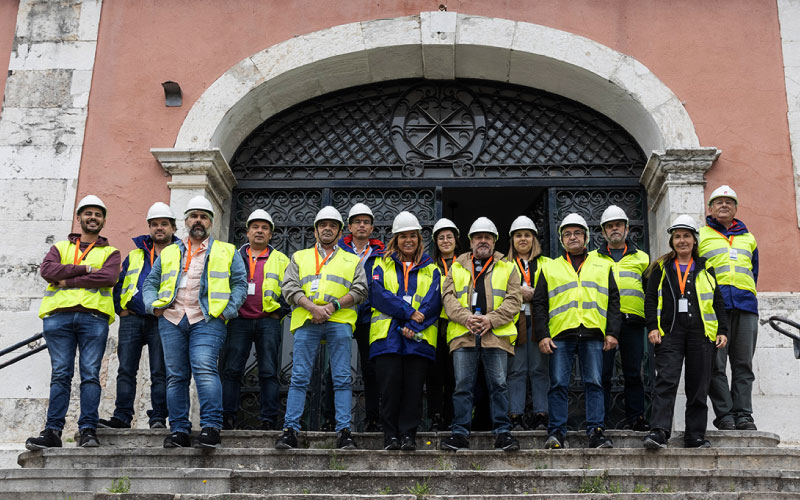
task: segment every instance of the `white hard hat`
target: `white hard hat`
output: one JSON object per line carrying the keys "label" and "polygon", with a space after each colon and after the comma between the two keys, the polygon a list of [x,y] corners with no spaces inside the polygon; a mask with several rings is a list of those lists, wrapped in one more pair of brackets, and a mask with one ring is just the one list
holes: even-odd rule
{"label": "white hard hat", "polygon": [[422,228],[416,216],[407,211],[400,211],[394,219],[392,226],[392,234],[395,234],[407,231],[421,230]]}
{"label": "white hard hat", "polygon": [[601,226],[608,222],[613,221],[622,220],[627,224],[629,220],[627,215],[623,209],[615,205],[611,205],[605,209],[601,216]]}
{"label": "white hard hat", "polygon": [[316,227],[317,223],[323,220],[332,220],[338,222],[341,228],[344,224],[344,223],[340,213],[338,210],[331,206],[326,206],[319,210],[315,218],[314,223],[314,227]]}
{"label": "white hard hat", "polygon": [[531,230],[534,234],[538,234],[538,231],[533,221],[527,216],[521,215],[513,221],[509,230],[509,236],[512,236],[514,232],[518,230],[525,229]]}
{"label": "white hard hat", "polygon": [[587,243],[588,239],[589,228],[587,223],[585,219],[580,215],[576,213],[570,213],[563,219],[559,227],[559,235],[560,235],[564,227],[574,225],[583,227],[587,233]]}
{"label": "white hard hat", "polygon": [[480,217],[474,221],[469,230],[468,235],[471,238],[475,233],[479,233],[483,232],[490,233],[494,235],[496,240],[499,236],[498,230],[495,225],[489,218],[485,217]]}
{"label": "white hard hat", "polygon": [[689,215],[680,215],[675,218],[672,224],[667,231],[670,235],[675,229],[687,229],[691,231],[696,234],[699,232],[697,223],[693,217]]}
{"label": "white hard hat", "polygon": [[374,221],[374,215],[370,208],[366,205],[362,203],[356,203],[350,210],[348,216],[348,224],[354,216],[361,215],[369,215]]}
{"label": "white hard hat", "polygon": [[715,198],[726,197],[733,199],[737,206],[738,204],[738,199],[736,193],[730,186],[726,185],[722,185],[715,189],[712,193],[708,201],[709,207]]}
{"label": "white hard hat", "polygon": [[146,219],[148,222],[153,219],[161,218],[165,218],[170,219],[174,222],[175,216],[169,205],[165,203],[161,202],[156,202],[148,210]]}
{"label": "white hard hat", "polygon": [[449,219],[445,218],[441,218],[433,225],[432,235],[435,236],[440,230],[445,229],[452,229],[458,238],[460,234],[458,227]]}
{"label": "white hard hat", "polygon": [[208,199],[203,196],[196,196],[191,198],[187,204],[184,215],[184,217],[188,216],[189,212],[196,210],[202,210],[208,212],[213,218],[215,214],[212,205]]}
{"label": "white hard hat", "polygon": [[271,230],[274,230],[274,224],[273,220],[268,212],[262,209],[255,209],[249,216],[246,223],[246,227],[249,227],[250,223],[255,220],[259,220],[266,221],[270,224]]}
{"label": "white hard hat", "polygon": [[82,209],[88,206],[94,206],[98,207],[102,209],[104,216],[107,212],[107,207],[100,198],[94,195],[87,195],[80,200],[77,206],[76,213],[80,213]]}

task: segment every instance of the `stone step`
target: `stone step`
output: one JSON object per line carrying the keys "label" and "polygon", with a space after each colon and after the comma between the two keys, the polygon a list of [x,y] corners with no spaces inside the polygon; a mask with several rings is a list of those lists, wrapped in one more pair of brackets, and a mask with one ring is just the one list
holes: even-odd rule
{"label": "stone step", "polygon": [[[72,492],[66,495],[62,492],[32,491],[25,495],[38,500],[63,500],[67,498],[71,500],[368,500],[377,498],[389,500],[419,500],[420,496],[408,493],[404,494],[358,495],[346,494],[342,495],[328,494],[241,494],[235,493],[213,494],[132,493]],[[579,494],[475,495],[425,495],[423,500],[506,500],[541,499],[564,500],[597,500],[601,498],[608,500],[790,500],[800,498],[800,493],[752,492],[684,492],[662,493],[640,492],[642,493],[617,493],[600,495],[593,493]],[[0,493],[0,500],[19,500],[19,493]]]}
{"label": "stone step", "polygon": [[[98,429],[97,434],[102,445],[127,448],[162,447],[164,438],[169,434],[167,430],[133,429]],[[776,447],[780,442],[780,437],[774,433],[759,431],[707,431],[706,436],[715,448],[723,448]],[[281,431],[235,430],[237,431],[221,431],[222,445],[227,448],[272,448]],[[327,432],[301,432],[298,436],[299,446],[303,448],[314,448],[329,449],[335,447],[335,433]],[[646,433],[627,430],[610,430],[605,433],[613,440],[615,447],[626,448],[642,448],[642,440]],[[513,433],[523,449],[542,449],[547,436],[546,431],[522,431]],[[379,450],[383,448],[383,433],[353,433],[360,449]],[[439,442],[450,435],[449,432],[430,433],[422,432],[417,435],[417,442],[419,449],[438,449]],[[474,432],[470,437],[470,448],[475,449],[493,449],[495,437],[491,432]],[[581,448],[588,446],[588,439],[584,431],[569,431],[567,435],[567,447]],[[670,447],[680,447],[683,443],[683,432],[673,432],[669,443]]]}
{"label": "stone step", "polygon": [[695,469],[597,469],[527,470],[371,471],[340,470],[326,471],[234,471],[222,469],[146,468],[114,469],[20,469],[0,471],[0,494],[16,493],[27,496],[33,491],[64,492],[67,499],[69,492],[106,492],[114,481],[125,475],[130,481],[130,493],[232,494],[251,493],[260,495],[319,494],[350,496],[355,495],[380,495],[384,493],[408,493],[419,496],[432,495],[504,495],[589,493],[692,492],[777,492],[800,493],[800,470],[735,469],[723,470]]}
{"label": "stone step", "polygon": [[185,468],[202,469],[321,471],[332,470],[384,471],[511,470],[610,469],[688,468],[693,469],[800,469],[800,448],[720,448],[698,449],[672,448],[656,451],[634,448],[595,449],[577,448],[558,450],[523,450],[516,452],[504,452],[492,450],[462,450],[454,453],[436,450],[423,450],[415,452],[363,450],[332,450],[312,449],[278,450],[266,448],[221,448],[212,450],[151,448],[143,449],[102,447],[93,449],[63,448],[21,453],[18,464],[25,468],[62,469],[77,468],[85,469],[163,467],[180,466]]}

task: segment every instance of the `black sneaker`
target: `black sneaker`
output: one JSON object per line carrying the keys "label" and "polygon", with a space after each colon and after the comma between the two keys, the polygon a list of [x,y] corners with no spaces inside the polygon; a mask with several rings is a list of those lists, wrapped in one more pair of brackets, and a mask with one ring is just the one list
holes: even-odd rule
{"label": "black sneaker", "polygon": [[277,449],[291,449],[298,448],[297,433],[294,429],[290,428],[285,428],[282,433],[280,437],[276,440],[275,447]]}
{"label": "black sneaker", "polygon": [[62,447],[61,435],[61,431],[56,431],[53,429],[44,429],[38,437],[31,437],[26,440],[25,447],[29,450],[34,451],[49,448]]}
{"label": "black sneaker", "polygon": [[653,429],[643,440],[643,444],[645,448],[657,450],[662,449],[667,447],[667,440],[666,435],[664,431],[660,429]]}
{"label": "black sneaker", "polygon": [[223,416],[222,427],[223,430],[234,430],[236,426],[236,416],[232,414],[228,414]]}
{"label": "black sneaker", "polygon": [[529,428],[532,430],[546,430],[549,423],[549,419],[548,414],[544,413],[536,413],[534,416],[532,425]]}
{"label": "black sneaker", "polygon": [[268,431],[275,430],[275,426],[272,422],[268,421],[263,421],[260,423],[259,430],[266,431]]}
{"label": "black sneaker", "polygon": [[510,418],[511,422],[511,429],[516,431],[527,430],[528,426],[525,423],[522,415],[516,414],[512,414]]}
{"label": "black sneaker", "polygon": [[710,448],[712,444],[708,440],[701,438],[696,438],[692,439],[684,440],[684,448]]}
{"label": "black sneaker", "polygon": [[99,441],[96,435],[96,429],[92,428],[87,428],[80,431],[79,446],[80,447],[84,448],[99,447],[100,445]]}
{"label": "black sneaker", "polygon": [[736,430],[753,430],[753,431],[757,430],[757,426],[755,424],[751,419],[747,418],[741,418],[736,421],[735,426]]}
{"label": "black sneaker", "polygon": [[177,431],[172,433],[164,439],[163,446],[164,448],[168,448],[191,447],[191,440],[189,434],[184,432]]}
{"label": "black sneaker", "polygon": [[356,449],[357,447],[356,443],[348,427],[337,432],[337,440],[336,447],[339,449]]}
{"label": "black sneaker", "polygon": [[736,424],[733,418],[728,416],[714,422],[714,424],[719,430],[724,431],[729,431],[736,430]]}
{"label": "black sneaker", "polygon": [[391,451],[401,450],[401,443],[399,438],[393,436],[384,439],[384,450]]}
{"label": "black sneaker", "polygon": [[638,416],[631,426],[631,429],[638,432],[643,432],[650,431],[651,427],[648,421],[642,416]]}
{"label": "black sneaker", "polygon": [[512,437],[511,432],[506,432],[498,435],[495,441],[494,446],[495,449],[501,449],[504,451],[516,451],[520,449],[519,441]]}
{"label": "black sneaker", "polygon": [[98,419],[98,427],[103,428],[109,428],[124,429],[131,428],[130,424],[123,421],[116,417],[113,417],[107,420],[105,419]]}
{"label": "black sneaker", "polygon": [[545,443],[544,448],[547,449],[562,449],[564,446],[564,435],[558,431],[554,431],[549,434],[548,438]]}
{"label": "black sneaker", "polygon": [[613,444],[611,440],[604,435],[604,431],[602,427],[597,427],[593,429],[589,437],[589,448],[613,448]]}
{"label": "black sneaker", "polygon": [[467,437],[461,434],[452,434],[440,442],[440,450],[445,450],[456,451],[460,449],[469,449],[469,441]]}
{"label": "black sneaker", "polygon": [[401,440],[401,450],[406,451],[416,451],[417,447],[416,441],[415,441],[414,437],[408,435],[404,435]]}
{"label": "black sneaker", "polygon": [[165,429],[167,424],[163,421],[154,421],[149,423],[149,428],[152,429]]}
{"label": "black sneaker", "polygon": [[195,445],[194,446],[198,448],[217,448],[221,446],[220,432],[219,429],[214,428],[210,427],[204,427],[198,437]]}

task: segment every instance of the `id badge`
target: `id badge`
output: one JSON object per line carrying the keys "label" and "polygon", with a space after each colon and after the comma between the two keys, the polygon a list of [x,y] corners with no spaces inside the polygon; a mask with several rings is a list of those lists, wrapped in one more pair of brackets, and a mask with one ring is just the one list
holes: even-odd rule
{"label": "id badge", "polygon": [[678,302],[678,312],[681,313],[688,313],[688,299],[684,298],[680,298]]}
{"label": "id badge", "polygon": [[729,258],[732,260],[737,260],[738,258],[738,250],[734,248],[730,248],[729,251]]}
{"label": "id badge", "polygon": [[320,279],[316,279],[312,281],[310,289],[311,292],[315,292],[318,291],[320,283]]}
{"label": "id badge", "polygon": [[249,282],[248,285],[247,294],[250,295],[255,295],[256,289],[256,284],[253,282]]}
{"label": "id badge", "polygon": [[179,290],[181,288],[186,288],[188,280],[188,278],[186,274],[183,274],[179,282],[178,286]]}
{"label": "id badge", "polygon": [[473,307],[477,305],[478,297],[478,293],[474,291],[473,290],[471,301],[471,306],[473,306]]}
{"label": "id badge", "polygon": [[408,295],[404,295],[403,298],[403,299],[407,304],[411,305],[412,303],[412,296]]}
{"label": "id badge", "polygon": [[528,303],[523,303],[521,307],[521,311],[525,312],[527,316],[529,314],[530,304]]}

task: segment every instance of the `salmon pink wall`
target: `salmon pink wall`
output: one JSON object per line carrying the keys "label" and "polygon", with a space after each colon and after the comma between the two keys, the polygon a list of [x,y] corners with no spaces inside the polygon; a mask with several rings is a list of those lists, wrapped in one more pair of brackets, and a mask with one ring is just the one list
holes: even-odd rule
{"label": "salmon pink wall", "polygon": [[[168,180],[149,152],[150,147],[172,147],[182,123],[194,102],[214,80],[241,59],[294,36],[352,22],[419,14],[446,2],[449,11],[524,21],[580,34],[640,60],[681,99],[695,124],[701,146],[718,146],[724,153],[708,175],[707,194],[719,184],[728,183],[740,194],[740,215],[758,238],[762,263],[759,289],[775,291],[793,290],[800,267],[800,232],[797,227],[779,26],[775,2],[753,2],[749,0],[705,0],[701,2],[650,0],[608,1],[586,0],[505,0],[419,1],[350,0],[330,3],[316,0],[229,1],[203,0],[145,0],[134,2],[104,2],[79,183],[79,197],[87,193],[99,193],[110,206],[107,234],[123,251],[131,248],[128,237],[145,232],[144,213],[153,201],[169,201]],[[165,108],[161,81],[176,80],[183,88],[183,108]]]}
{"label": "salmon pink wall", "polygon": [[0,116],[2,113],[4,92],[8,71],[16,28],[16,23],[18,8],[18,0],[6,0],[0,2]]}

